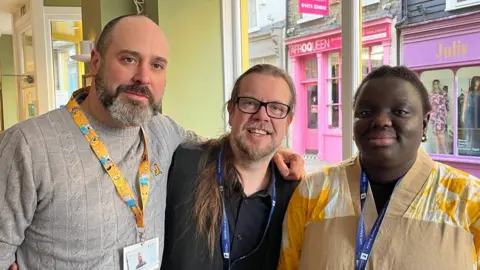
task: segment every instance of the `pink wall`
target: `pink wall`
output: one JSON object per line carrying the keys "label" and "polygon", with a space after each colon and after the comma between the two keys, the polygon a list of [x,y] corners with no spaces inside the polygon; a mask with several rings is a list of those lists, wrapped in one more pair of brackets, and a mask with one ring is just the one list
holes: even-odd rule
{"label": "pink wall", "polygon": [[[316,136],[317,140],[318,152],[317,158],[329,162],[338,162],[342,160],[342,134],[341,130],[342,121],[340,112],[339,129],[330,129],[328,126],[328,108],[326,105],[328,102],[328,57],[330,53],[341,51],[341,28],[328,31],[290,40],[285,43],[289,46],[289,54],[291,62],[292,72],[292,76],[294,80],[297,94],[297,106],[293,126],[293,150],[303,155],[307,147],[306,142]],[[318,79],[312,83],[318,83],[318,128],[316,134],[310,132],[307,128],[308,115],[307,104],[307,85],[313,81],[304,82],[304,65],[305,59],[317,58]],[[384,64],[389,64],[391,40],[390,32],[392,19],[387,18],[371,21],[364,23],[363,36],[363,46],[370,46],[382,44],[384,47]],[[341,101],[341,90],[338,97]],[[340,76],[341,78],[341,60],[340,62]],[[344,109],[351,109],[347,105]],[[340,80],[339,88],[342,89]]]}

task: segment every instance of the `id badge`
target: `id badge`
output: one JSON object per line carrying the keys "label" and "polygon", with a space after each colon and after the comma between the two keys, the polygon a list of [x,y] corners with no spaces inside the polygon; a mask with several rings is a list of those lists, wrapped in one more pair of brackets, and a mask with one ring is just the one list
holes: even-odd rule
{"label": "id badge", "polygon": [[127,247],[123,248],[123,269],[128,270],[149,270],[160,269],[159,252],[159,238],[157,237],[147,241]]}

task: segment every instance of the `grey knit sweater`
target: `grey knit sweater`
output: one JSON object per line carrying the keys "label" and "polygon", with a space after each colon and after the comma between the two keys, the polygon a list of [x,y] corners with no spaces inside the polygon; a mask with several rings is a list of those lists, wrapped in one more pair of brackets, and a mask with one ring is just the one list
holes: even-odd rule
{"label": "grey knit sweater", "polygon": [[[7,269],[14,261],[16,252],[19,269],[122,269],[122,248],[136,243],[136,225],[134,215],[118,195],[112,182],[66,109],[62,108],[33,119],[20,123],[0,135],[0,269]],[[168,117],[159,114],[145,128],[148,138],[148,147],[151,163],[151,175],[150,194],[146,207],[146,239],[160,237],[159,259],[163,251],[164,221],[166,182],[172,155],[179,144],[188,139],[194,139],[195,135],[185,131]],[[138,168],[143,150],[143,145],[138,128],[118,129],[108,127],[88,117],[92,125],[106,145],[111,157],[117,164],[138,197]],[[155,164],[161,172],[155,176]]]}

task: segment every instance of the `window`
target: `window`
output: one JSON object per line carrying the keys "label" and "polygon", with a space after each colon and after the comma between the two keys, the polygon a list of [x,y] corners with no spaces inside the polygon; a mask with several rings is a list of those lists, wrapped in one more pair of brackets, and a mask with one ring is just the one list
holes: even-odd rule
{"label": "window", "polygon": [[426,71],[421,74],[421,80],[429,92],[429,98],[432,108],[430,119],[427,130],[427,141],[423,145],[424,149],[429,153],[434,154],[453,154],[454,116],[453,112],[455,107],[454,100],[454,91],[453,87],[454,83],[454,73],[449,69],[441,69],[443,70]]}
{"label": "window", "polygon": [[248,26],[250,31],[252,31],[257,28],[258,28],[258,21],[257,4],[257,0],[248,0]]}
{"label": "window", "polygon": [[308,128],[311,129],[317,129],[318,127],[318,116],[317,118],[318,110],[318,94],[317,89],[318,89],[317,85],[312,85],[307,88],[307,94],[308,102],[307,100],[308,112]]}
{"label": "window", "polygon": [[327,106],[328,116],[328,129],[336,129],[340,128],[341,99],[340,92],[341,87],[340,83],[341,79],[340,72],[341,68],[340,63],[340,57],[341,57],[339,52],[335,52],[328,55],[328,74],[327,78],[328,92]]}
{"label": "window", "polygon": [[480,157],[480,67],[466,67],[458,69],[455,73],[452,69],[446,69],[426,71],[421,74],[421,79],[425,86],[429,91],[429,96],[432,109],[430,120],[427,131],[427,142],[423,143],[423,147],[428,153],[433,154],[475,157]]}
{"label": "window", "polygon": [[457,71],[457,100],[458,122],[457,148],[459,155],[470,156],[480,156],[480,67],[469,67],[465,68],[462,68]]}
{"label": "window", "polygon": [[316,58],[309,58],[305,60],[305,79],[307,80],[314,79],[318,77],[317,60]]}
{"label": "window", "polygon": [[382,45],[377,45],[375,46],[362,48],[362,67],[363,71],[362,72],[363,78],[365,78],[367,74],[373,71],[379,67],[383,65],[383,63],[384,49]]}
{"label": "window", "polygon": [[301,13],[301,19],[300,19],[296,22],[299,24],[312,21],[321,18],[325,17],[322,15],[313,14]]}
{"label": "window", "polygon": [[380,0],[362,0],[362,5],[363,7],[366,6],[378,3],[380,3]]}
{"label": "window", "polygon": [[446,10],[453,10],[462,8],[469,7],[477,5],[480,5],[480,0],[446,0]]}

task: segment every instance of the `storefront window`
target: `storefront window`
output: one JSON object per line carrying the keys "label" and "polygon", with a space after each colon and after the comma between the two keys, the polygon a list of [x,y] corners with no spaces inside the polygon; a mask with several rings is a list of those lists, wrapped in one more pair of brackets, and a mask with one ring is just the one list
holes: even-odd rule
{"label": "storefront window", "polygon": [[336,129],[340,127],[340,118],[341,108],[340,99],[341,101],[340,92],[340,82],[341,78],[340,73],[340,55],[339,51],[334,53],[329,54],[328,59],[328,76],[327,80],[328,84],[328,98],[327,102],[328,118],[328,127],[331,129]]}
{"label": "storefront window", "polygon": [[480,156],[480,67],[469,67],[467,68],[462,68],[457,71],[457,88],[458,134],[458,139],[457,147],[459,155],[472,156]]}
{"label": "storefront window", "polygon": [[308,79],[313,79],[318,77],[317,70],[317,59],[315,58],[309,58],[305,60],[305,77],[308,81]]}
{"label": "storefront window", "polygon": [[384,49],[385,48],[381,45],[375,45],[377,46],[367,47],[363,47],[362,50],[362,74],[364,79],[367,75],[367,74],[373,71],[379,67],[383,65]]}
{"label": "storefront window", "polygon": [[308,128],[311,129],[317,129],[318,125],[318,115],[317,117],[318,111],[318,98],[317,85],[311,85],[313,86],[309,86],[307,91],[308,95],[307,94],[308,102],[307,100],[308,106]]}
{"label": "storefront window", "polygon": [[430,119],[427,130],[427,142],[423,144],[424,149],[429,153],[438,154],[453,154],[454,118],[454,112],[455,104],[453,104],[454,98],[454,73],[449,69],[441,69],[443,70],[426,71],[421,74],[421,80],[429,92],[429,98],[432,108]]}

